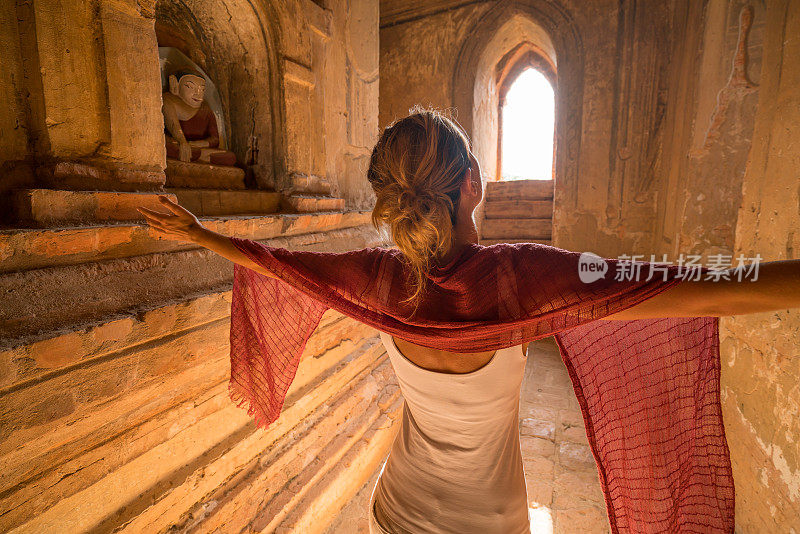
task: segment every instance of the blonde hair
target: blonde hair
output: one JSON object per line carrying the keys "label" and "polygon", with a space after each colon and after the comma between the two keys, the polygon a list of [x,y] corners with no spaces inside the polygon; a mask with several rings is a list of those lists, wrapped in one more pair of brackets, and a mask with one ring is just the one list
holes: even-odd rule
{"label": "blonde hair", "polygon": [[465,133],[457,123],[437,110],[414,108],[409,116],[393,122],[383,131],[372,152],[367,177],[376,195],[376,203],[372,213],[372,223],[379,231],[382,223],[388,226],[393,240],[405,258],[410,269],[410,281],[414,289],[413,294],[405,301],[418,300],[424,293],[426,280],[425,273],[429,271],[432,261],[443,258],[452,248],[454,229],[460,196],[460,187],[471,164],[469,154],[469,142]]}

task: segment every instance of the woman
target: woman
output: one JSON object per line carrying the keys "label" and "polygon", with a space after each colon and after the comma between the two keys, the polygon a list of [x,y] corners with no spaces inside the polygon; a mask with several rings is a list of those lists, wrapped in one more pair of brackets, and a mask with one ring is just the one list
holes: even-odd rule
{"label": "woman", "polygon": [[[381,337],[393,365],[406,401],[400,431],[372,494],[370,512],[370,532],[465,532],[508,533],[529,532],[526,491],[518,437],[518,398],[528,343],[483,352],[461,353],[429,348],[381,332]],[[376,227],[385,224],[410,267],[409,300],[417,304],[425,296],[427,272],[449,265],[466,249],[479,243],[473,213],[483,196],[481,171],[464,132],[452,121],[434,111],[416,111],[385,129],[373,150],[367,177],[377,196],[372,218]],[[800,260],[762,263],[757,282],[699,280],[682,282],[624,310],[601,317],[607,321],[667,317],[723,316],[800,307]],[[190,212],[162,197],[161,201],[170,213],[141,210],[159,236],[196,243],[262,275],[277,278],[227,237],[207,230]]]}

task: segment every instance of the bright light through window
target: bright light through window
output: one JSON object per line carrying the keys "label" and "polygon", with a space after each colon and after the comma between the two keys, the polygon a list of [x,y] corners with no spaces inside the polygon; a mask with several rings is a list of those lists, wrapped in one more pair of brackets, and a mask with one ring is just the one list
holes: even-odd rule
{"label": "bright light through window", "polygon": [[509,89],[502,110],[501,162],[502,180],[524,179],[552,179],[554,128],[554,94],[552,86],[541,72],[532,68],[528,68],[520,74]]}

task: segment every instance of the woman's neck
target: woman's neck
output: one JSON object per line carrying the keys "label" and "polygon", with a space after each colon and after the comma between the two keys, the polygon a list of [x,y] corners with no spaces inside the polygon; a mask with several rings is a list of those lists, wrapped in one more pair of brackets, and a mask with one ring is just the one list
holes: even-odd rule
{"label": "woman's neck", "polygon": [[438,266],[446,265],[455,257],[459,255],[462,251],[464,246],[471,244],[479,244],[478,232],[474,221],[471,216],[468,219],[468,224],[462,224],[462,220],[458,220],[454,228],[452,245],[450,251],[442,258],[438,262]]}

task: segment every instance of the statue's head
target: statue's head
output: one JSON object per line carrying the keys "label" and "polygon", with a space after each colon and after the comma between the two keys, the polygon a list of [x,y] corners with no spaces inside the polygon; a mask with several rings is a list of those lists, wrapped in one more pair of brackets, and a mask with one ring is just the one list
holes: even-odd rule
{"label": "statue's head", "polygon": [[198,73],[191,71],[179,71],[169,76],[169,84],[170,92],[183,100],[188,105],[194,108],[199,108],[204,100],[205,86],[205,79]]}

